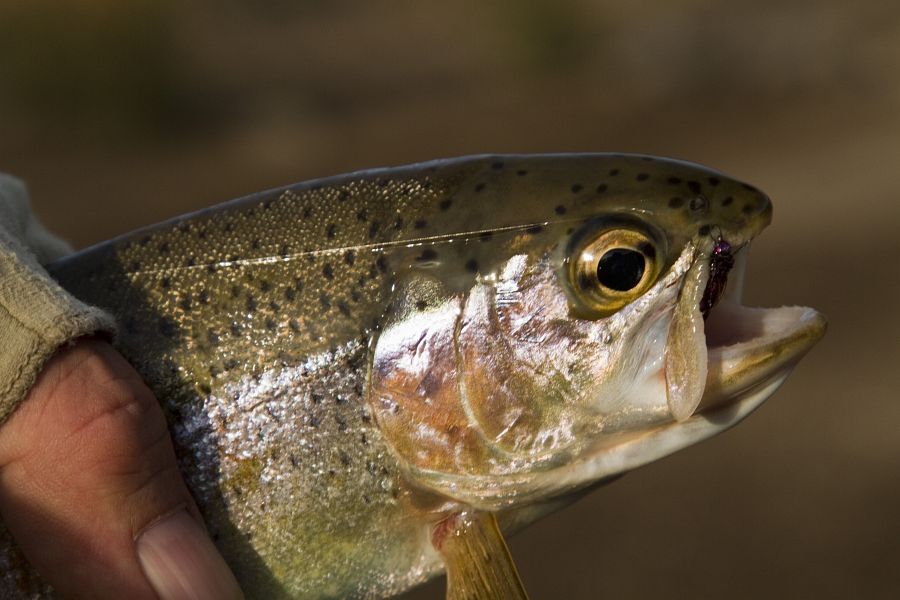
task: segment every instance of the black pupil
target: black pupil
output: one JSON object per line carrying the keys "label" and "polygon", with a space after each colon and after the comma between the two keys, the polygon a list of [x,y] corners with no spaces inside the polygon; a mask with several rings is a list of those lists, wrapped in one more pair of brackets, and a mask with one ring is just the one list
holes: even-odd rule
{"label": "black pupil", "polygon": [[642,279],[645,269],[645,259],[642,253],[635,250],[623,248],[611,249],[603,254],[599,261],[597,269],[597,276],[600,283],[606,287],[616,291],[628,291],[636,287]]}

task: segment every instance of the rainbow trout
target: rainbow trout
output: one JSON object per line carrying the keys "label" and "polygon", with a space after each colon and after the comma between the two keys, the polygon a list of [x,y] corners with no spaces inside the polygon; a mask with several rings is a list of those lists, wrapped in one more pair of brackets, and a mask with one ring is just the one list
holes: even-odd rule
{"label": "rainbow trout", "polygon": [[[449,598],[521,598],[525,596],[501,533],[524,526],[599,483],[706,438],[740,421],[772,393],[825,330],[824,317],[808,307],[748,308],[739,303],[748,244],[771,220],[771,201],[755,188],[698,165],[646,156],[611,154],[481,156],[354,173],[268,191],[132,233],[78,253],[49,266],[54,277],[79,298],[112,311],[121,325],[117,344],[163,403],[182,471],[215,540],[249,598],[378,598],[396,594],[446,570]],[[6,552],[3,597],[40,596],[49,591],[12,550]]]}

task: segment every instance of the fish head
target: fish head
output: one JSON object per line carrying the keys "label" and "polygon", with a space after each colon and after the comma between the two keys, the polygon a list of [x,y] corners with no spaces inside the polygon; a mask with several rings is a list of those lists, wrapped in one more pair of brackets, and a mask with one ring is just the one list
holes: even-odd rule
{"label": "fish head", "polygon": [[409,243],[409,257],[398,262],[394,293],[380,336],[373,343],[368,397],[378,422],[413,482],[466,504],[491,510],[567,494],[665,456],[734,425],[774,392],[796,363],[824,333],[825,319],[813,309],[798,307],[767,309],[743,307],[740,299],[749,244],[771,221],[772,203],[757,189],[695,164],[631,155],[579,155],[535,158],[506,158],[504,167],[469,165],[453,174],[448,199],[469,209],[446,217],[446,234]]}

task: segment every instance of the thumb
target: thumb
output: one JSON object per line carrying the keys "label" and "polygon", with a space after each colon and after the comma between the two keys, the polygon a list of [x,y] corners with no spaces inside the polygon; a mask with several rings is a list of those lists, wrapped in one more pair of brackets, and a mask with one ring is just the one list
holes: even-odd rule
{"label": "thumb", "polygon": [[63,596],[182,599],[241,598],[236,580],[208,537],[198,511],[180,475],[162,411],[155,398],[128,363],[107,344],[98,340],[84,340],[62,349],[48,362],[26,400],[0,429],[0,514],[32,565]]}

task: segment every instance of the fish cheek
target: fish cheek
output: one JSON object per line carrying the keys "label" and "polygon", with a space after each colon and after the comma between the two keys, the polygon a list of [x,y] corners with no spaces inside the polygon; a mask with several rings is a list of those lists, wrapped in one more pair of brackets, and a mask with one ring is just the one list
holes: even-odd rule
{"label": "fish cheek", "polygon": [[518,465],[523,457],[539,460],[570,444],[581,420],[578,416],[580,365],[572,349],[581,343],[581,335],[569,314],[568,300],[547,257],[537,258],[520,255],[509,260],[500,271],[496,282],[476,285],[470,293],[464,309],[458,335],[458,349],[464,401],[485,436],[493,446],[504,453],[515,455]]}
{"label": "fish cheek", "polygon": [[446,473],[479,473],[486,463],[486,450],[481,437],[471,424],[459,400],[459,386],[454,338],[462,303],[461,296],[451,296],[434,303],[441,295],[436,282],[418,280],[403,285],[387,316],[384,328],[374,347],[368,396],[375,418],[394,451],[413,469]]}
{"label": "fish cheek", "polygon": [[533,376],[529,369],[520,364],[494,308],[494,287],[479,285],[474,288],[467,300],[458,336],[459,356],[464,398],[484,435],[491,443],[508,452],[520,453],[529,450],[540,430],[540,417],[534,404],[535,394]]}

